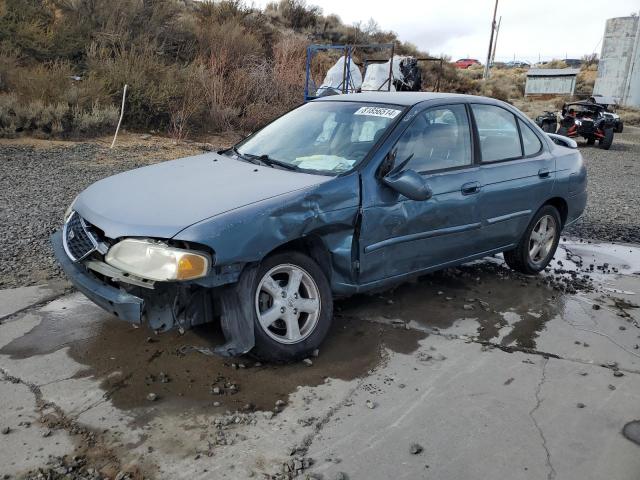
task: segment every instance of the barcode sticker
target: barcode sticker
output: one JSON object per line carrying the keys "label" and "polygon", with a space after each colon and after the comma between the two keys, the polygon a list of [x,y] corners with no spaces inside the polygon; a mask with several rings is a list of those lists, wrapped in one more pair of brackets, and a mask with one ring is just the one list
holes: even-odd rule
{"label": "barcode sticker", "polygon": [[357,110],[353,115],[359,115],[374,116],[388,118],[394,118],[402,111],[395,109],[369,106],[367,107],[362,107]]}

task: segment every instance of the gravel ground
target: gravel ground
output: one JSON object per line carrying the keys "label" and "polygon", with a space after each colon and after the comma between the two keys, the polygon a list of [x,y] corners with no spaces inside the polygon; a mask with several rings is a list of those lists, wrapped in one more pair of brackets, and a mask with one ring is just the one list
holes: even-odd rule
{"label": "gravel ground", "polygon": [[[124,136],[117,149],[109,150],[107,141],[69,143],[22,140],[0,142],[0,221],[3,227],[0,231],[0,289],[37,284],[61,275],[52,255],[47,237],[60,226],[64,212],[77,193],[98,179],[126,170],[161,161],[202,152],[203,147],[218,148],[233,143],[233,136],[214,138],[210,144],[188,144],[174,145],[170,140],[157,138],[142,140],[137,136]],[[625,127],[625,132],[617,135],[610,151],[580,145],[586,161],[589,175],[589,202],[584,217],[567,231],[568,234],[596,240],[618,241],[640,243],[640,218],[638,207],[640,197],[637,186],[640,182],[640,127]]]}
{"label": "gravel ground", "polygon": [[640,191],[637,187],[640,183],[640,127],[625,126],[624,133],[615,134],[613,145],[609,151],[587,146],[585,142],[580,142],[579,145],[587,166],[588,174],[588,189],[589,195],[587,208],[583,217],[574,225],[567,230],[567,234],[590,239],[635,243],[640,243]]}
{"label": "gravel ground", "polygon": [[174,145],[169,139],[156,139],[142,140],[137,136],[130,135],[120,139],[117,147],[111,151],[107,141],[69,143],[19,140],[0,142],[0,220],[0,289],[37,284],[61,275],[53,257],[49,242],[49,236],[60,227],[65,210],[79,192],[99,179],[124,171],[165,160],[201,153],[204,148],[220,148],[215,144],[186,144]]}

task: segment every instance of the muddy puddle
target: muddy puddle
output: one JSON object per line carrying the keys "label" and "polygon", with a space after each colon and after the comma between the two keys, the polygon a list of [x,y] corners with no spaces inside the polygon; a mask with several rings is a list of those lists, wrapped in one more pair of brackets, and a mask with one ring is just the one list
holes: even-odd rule
{"label": "muddy puddle", "polygon": [[429,330],[433,329],[444,330],[455,327],[456,333],[472,335],[483,341],[494,341],[499,338],[501,344],[535,349],[535,341],[545,324],[563,310],[564,296],[546,285],[542,278],[518,276],[503,266],[492,262],[487,262],[447,270],[428,275],[380,294],[358,296],[341,303],[341,314],[364,319],[380,319],[388,321],[400,320]]}
{"label": "muddy puddle", "polygon": [[[251,357],[228,359],[203,354],[191,347],[213,347],[224,342],[218,325],[200,326],[182,335],[177,331],[156,335],[146,327],[138,328],[108,316],[77,295],[63,302],[55,309],[46,309],[40,313],[43,321],[33,330],[2,348],[0,353],[17,359],[50,353],[66,346],[72,359],[87,367],[76,376],[91,376],[100,380],[104,395],[118,408],[137,411],[143,417],[147,417],[149,413],[200,408],[221,412],[247,409],[272,410],[277,400],[284,400],[300,386],[315,386],[330,378],[349,380],[364,375],[384,361],[387,348],[394,352],[412,353],[426,333],[345,318],[336,317],[331,330],[312,366],[299,363],[284,365],[261,364]],[[156,398],[149,401],[149,394]]]}

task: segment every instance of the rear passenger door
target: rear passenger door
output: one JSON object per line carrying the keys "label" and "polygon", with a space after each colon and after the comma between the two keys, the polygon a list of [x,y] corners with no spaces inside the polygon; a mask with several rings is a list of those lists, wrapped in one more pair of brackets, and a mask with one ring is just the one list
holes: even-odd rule
{"label": "rear passenger door", "polygon": [[475,123],[480,153],[480,176],[482,184],[482,194],[480,198],[480,208],[483,224],[482,235],[483,251],[513,245],[519,240],[534,213],[550,196],[555,178],[555,160],[543,146],[542,141],[531,127],[507,109],[495,105],[483,104],[472,104],[471,109]]}

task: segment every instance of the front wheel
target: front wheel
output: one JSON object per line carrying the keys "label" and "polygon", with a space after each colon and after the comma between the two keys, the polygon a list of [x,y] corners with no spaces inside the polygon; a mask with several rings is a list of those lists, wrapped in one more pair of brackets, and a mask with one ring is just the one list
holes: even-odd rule
{"label": "front wheel", "polygon": [[609,150],[612,144],[614,136],[614,129],[612,128],[608,128],[604,130],[604,137],[599,140],[599,147],[606,150]]}
{"label": "front wheel", "polygon": [[547,266],[555,254],[559,242],[561,229],[561,219],[557,209],[550,205],[545,205],[534,216],[515,249],[504,252],[505,261],[510,268],[525,274],[537,274]]}
{"label": "front wheel", "polygon": [[253,288],[255,348],[252,352],[261,359],[280,362],[304,358],[317,348],[325,337],[331,324],[333,303],[330,285],[322,270],[315,261],[303,254],[293,251],[276,254],[264,260],[258,269]]}
{"label": "front wheel", "polygon": [[554,133],[556,130],[556,126],[555,122],[545,121],[547,122],[543,122],[542,126],[542,130],[545,132],[550,133]]}

